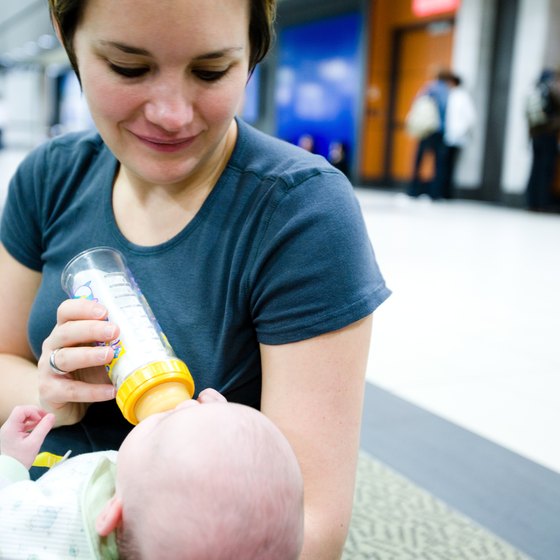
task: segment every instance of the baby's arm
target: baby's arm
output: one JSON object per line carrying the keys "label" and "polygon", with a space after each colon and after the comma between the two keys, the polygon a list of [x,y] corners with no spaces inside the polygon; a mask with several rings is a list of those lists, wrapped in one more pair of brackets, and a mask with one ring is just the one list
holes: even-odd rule
{"label": "baby's arm", "polygon": [[15,407],[6,421],[0,429],[0,454],[10,456],[18,461],[28,469],[32,466],[34,460],[46,436],[53,426],[55,421],[55,416],[33,405],[24,405]]}

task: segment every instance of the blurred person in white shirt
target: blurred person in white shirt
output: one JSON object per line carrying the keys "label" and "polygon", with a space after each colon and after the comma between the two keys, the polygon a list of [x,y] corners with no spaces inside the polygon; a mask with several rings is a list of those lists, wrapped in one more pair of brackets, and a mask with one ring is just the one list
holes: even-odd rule
{"label": "blurred person in white shirt", "polygon": [[472,129],[476,121],[476,111],[472,100],[468,92],[462,85],[462,81],[460,77],[454,74],[448,82],[450,86],[445,121],[444,143],[447,147],[446,168],[445,179],[443,185],[443,198],[452,198],[453,182],[454,173],[460,150],[470,141]]}

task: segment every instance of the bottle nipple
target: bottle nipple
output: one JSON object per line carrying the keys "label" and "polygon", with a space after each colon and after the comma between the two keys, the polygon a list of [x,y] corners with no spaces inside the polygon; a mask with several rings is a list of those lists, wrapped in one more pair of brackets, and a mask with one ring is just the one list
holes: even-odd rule
{"label": "bottle nipple", "polygon": [[138,400],[134,408],[134,413],[139,423],[152,414],[166,411],[174,409],[180,403],[191,398],[192,394],[188,391],[186,386],[182,383],[176,382],[167,382],[154,387],[145,392]]}
{"label": "bottle nipple", "polygon": [[195,388],[193,379],[185,363],[178,359],[170,359],[153,362],[136,370],[128,376],[117,391],[116,401],[126,419],[133,424],[136,424],[152,414],[172,409],[183,401],[192,398]]}

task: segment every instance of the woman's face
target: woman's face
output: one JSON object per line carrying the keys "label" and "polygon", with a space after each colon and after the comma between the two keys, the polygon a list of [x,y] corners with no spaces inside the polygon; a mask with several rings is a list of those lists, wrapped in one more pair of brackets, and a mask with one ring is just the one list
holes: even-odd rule
{"label": "woman's face", "polygon": [[174,185],[189,182],[198,177],[203,180],[227,155],[235,138],[235,129],[232,119],[241,103],[248,74],[249,40],[249,0],[160,0],[89,0],[75,36],[74,43],[83,89],[94,121],[105,142],[128,172],[143,182]]}

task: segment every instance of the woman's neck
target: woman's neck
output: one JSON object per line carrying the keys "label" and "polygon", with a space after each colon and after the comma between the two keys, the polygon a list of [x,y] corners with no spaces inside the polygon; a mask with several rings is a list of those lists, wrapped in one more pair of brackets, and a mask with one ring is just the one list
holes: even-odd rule
{"label": "woman's neck", "polygon": [[112,202],[116,222],[123,235],[130,241],[139,245],[151,246],[160,244],[170,239],[182,231],[198,212],[218,181],[228,162],[235,145],[237,134],[237,126],[235,120],[223,140],[200,169],[184,181],[174,184],[159,185],[145,181],[121,165],[117,173],[114,185]]}

